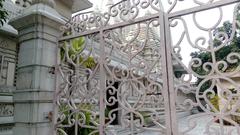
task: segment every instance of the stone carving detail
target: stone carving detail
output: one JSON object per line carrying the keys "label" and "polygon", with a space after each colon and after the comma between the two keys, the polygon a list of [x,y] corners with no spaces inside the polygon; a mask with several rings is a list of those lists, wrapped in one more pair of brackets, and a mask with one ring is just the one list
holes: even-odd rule
{"label": "stone carving detail", "polygon": [[29,7],[31,5],[32,1],[33,0],[16,0],[16,2],[15,3],[20,6],[25,7]]}
{"label": "stone carving detail", "polygon": [[5,40],[0,40],[0,47],[7,48],[8,44],[9,43]]}
{"label": "stone carving detail", "polygon": [[41,3],[48,5],[52,7],[54,7],[54,3],[55,5],[54,0],[16,0],[16,2],[15,3],[20,6],[23,7],[29,7],[29,6],[34,4]]}
{"label": "stone carving detail", "polygon": [[13,116],[13,113],[14,109],[13,105],[9,104],[0,104],[0,117],[4,117]]}
{"label": "stone carving detail", "polygon": [[5,132],[13,129],[12,128],[11,126],[3,126],[5,127],[0,127],[0,134],[1,132]]}
{"label": "stone carving detail", "polygon": [[16,89],[13,85],[12,87],[8,86],[1,86],[0,89],[0,93],[11,93]]}
{"label": "stone carving detail", "polygon": [[[16,53],[15,47],[13,47],[13,44],[9,43],[10,42],[4,39],[0,39],[0,83],[1,87],[0,88],[0,92],[9,92],[13,90],[9,90],[9,88],[4,87],[6,86],[10,86],[10,87],[14,86],[14,82],[15,78],[14,77],[16,58],[17,58]],[[12,89],[11,87],[10,89]]]}
{"label": "stone carving detail", "polygon": [[32,0],[32,4],[35,4],[40,3],[48,5],[52,7],[54,7],[54,3],[55,5],[54,0]]}

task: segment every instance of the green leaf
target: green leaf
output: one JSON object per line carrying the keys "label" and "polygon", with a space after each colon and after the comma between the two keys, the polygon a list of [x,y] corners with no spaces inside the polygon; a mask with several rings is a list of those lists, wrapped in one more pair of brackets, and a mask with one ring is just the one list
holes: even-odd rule
{"label": "green leaf", "polygon": [[[77,54],[81,52],[82,50],[83,52],[85,42],[85,38],[84,37],[81,37],[74,39],[70,42],[72,43],[70,49],[69,47],[68,54],[69,56],[75,63],[77,59],[77,57],[79,57],[78,60],[79,58],[79,63],[82,63],[83,66],[87,68],[92,68],[96,66],[96,63],[93,57],[89,56],[88,58],[84,58],[80,56],[77,56]],[[66,51],[67,43],[67,41],[65,41],[63,47],[62,47],[60,52],[61,58],[61,60],[63,60],[65,55],[67,55],[65,51]]]}

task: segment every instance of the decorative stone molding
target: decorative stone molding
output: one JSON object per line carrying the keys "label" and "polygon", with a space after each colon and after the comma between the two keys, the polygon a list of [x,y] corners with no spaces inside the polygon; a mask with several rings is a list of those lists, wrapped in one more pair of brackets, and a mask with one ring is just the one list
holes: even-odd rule
{"label": "decorative stone molding", "polygon": [[13,87],[5,86],[1,86],[0,89],[0,93],[13,93],[11,92],[15,91],[16,88],[12,86]]}
{"label": "decorative stone molding", "polygon": [[32,5],[41,3],[43,4],[51,6],[49,7],[54,7],[55,5],[55,4],[54,0],[32,0],[32,4],[34,4]]}
{"label": "decorative stone molding", "polygon": [[15,3],[20,6],[23,7],[28,7],[32,5],[41,3],[44,4],[51,6],[49,7],[54,7],[55,3],[54,0],[16,0],[16,2]]}
{"label": "decorative stone molding", "polygon": [[[21,14],[23,10],[24,9],[22,4],[24,4],[20,2],[16,2],[19,1],[20,0],[15,0],[17,1],[14,3],[10,0],[5,0],[3,4],[3,8],[8,12],[8,20],[9,20]],[[26,5],[25,3],[24,5]]]}
{"label": "decorative stone molding", "polygon": [[23,7],[29,7],[31,5],[32,1],[33,0],[16,0],[16,2],[15,3],[20,6]]}
{"label": "decorative stone molding", "polygon": [[5,132],[11,130],[12,130],[12,126],[2,126],[4,127],[0,127],[0,134],[1,132]]}
{"label": "decorative stone molding", "polygon": [[4,40],[0,40],[0,47],[7,48],[8,46],[8,42],[7,41],[3,39]]}
{"label": "decorative stone molding", "polygon": [[0,104],[0,117],[6,117],[13,116],[14,109],[13,105],[9,104]]}
{"label": "decorative stone molding", "polygon": [[12,43],[13,42],[7,39],[1,38],[0,39],[0,87],[0,93],[3,92],[5,92],[4,93],[9,91],[8,88],[6,90],[5,86],[14,86],[15,76],[15,69],[17,57],[16,50],[16,44]]}

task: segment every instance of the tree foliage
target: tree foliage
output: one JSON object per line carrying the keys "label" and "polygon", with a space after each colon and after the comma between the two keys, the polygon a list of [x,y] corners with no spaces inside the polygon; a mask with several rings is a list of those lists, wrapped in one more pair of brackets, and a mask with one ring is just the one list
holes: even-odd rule
{"label": "tree foliage", "polygon": [[[230,72],[230,71],[235,69],[239,64],[239,60],[238,62],[233,64],[228,62],[227,59],[227,55],[228,57],[230,53],[240,53],[240,36],[238,33],[240,29],[237,25],[237,27],[236,32],[232,40],[220,49],[214,53],[217,62],[218,61],[224,61],[228,64],[228,68],[224,68],[224,65],[219,65],[218,69],[222,72]],[[213,43],[214,48],[218,47],[223,44],[223,43],[225,40],[223,36],[221,37],[219,37],[223,39],[221,40],[218,38],[216,38],[216,33],[223,32],[230,38],[233,31],[233,24],[228,21],[227,21],[223,23],[223,26],[216,28],[213,36],[215,37]],[[205,51],[197,51],[199,52],[195,52],[191,53],[191,57],[194,58],[199,58],[202,62],[202,64],[208,62],[212,63],[213,59],[212,61],[213,56],[212,56],[211,52]],[[192,67],[193,71],[198,74],[201,75],[207,75],[208,73],[208,71],[204,70],[202,65],[198,67]],[[207,81],[201,88],[202,91],[206,90],[211,84],[211,81]],[[203,80],[199,78],[198,77],[197,84],[198,84]],[[237,20],[240,20],[240,16],[239,17],[238,15]]]}
{"label": "tree foliage", "polygon": [[0,0],[0,22],[2,27],[5,22],[6,22],[8,14],[6,10],[3,8],[3,4],[5,0]]}

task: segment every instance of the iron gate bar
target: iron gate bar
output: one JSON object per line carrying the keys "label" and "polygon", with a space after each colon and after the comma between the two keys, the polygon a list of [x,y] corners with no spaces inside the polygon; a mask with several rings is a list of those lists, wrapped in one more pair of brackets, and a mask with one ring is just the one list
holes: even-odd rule
{"label": "iron gate bar", "polygon": [[[169,70],[167,64],[168,66],[167,57],[167,44],[169,40],[168,39],[166,36],[166,31],[168,31],[168,29],[166,29],[166,24],[165,26],[166,21],[165,20],[166,18],[165,13],[161,12],[160,13],[160,19],[159,17],[160,23],[160,33],[162,45],[161,48],[161,61],[162,65],[163,83],[163,93],[165,98],[164,101],[164,105],[166,110],[165,111],[166,114],[165,119],[167,123],[165,125],[167,129],[166,128],[167,135],[173,135],[172,126],[172,120],[170,116],[171,116],[172,109],[170,104],[168,103],[171,103],[170,97],[169,84],[168,77],[169,79],[168,72]],[[168,115],[169,113],[169,117]]]}
{"label": "iron gate bar", "polygon": [[192,8],[186,9],[172,13],[169,13],[168,16],[169,19],[182,16],[192,14],[194,13],[208,10],[220,7],[232,4],[239,2],[240,2],[240,0],[220,0],[222,1],[212,2],[214,3],[209,3],[204,5],[198,6]]}
{"label": "iron gate bar", "polygon": [[[58,92],[60,91],[60,78],[61,76],[59,75],[60,71],[59,68],[60,70],[60,65],[59,65],[61,62],[60,50],[57,46],[56,49],[56,62],[57,64],[55,66],[55,78],[56,76],[55,83],[56,86],[55,87],[56,90],[54,94],[53,94],[55,102],[54,100],[53,104],[53,108],[52,121],[52,126],[54,130],[52,131],[52,135],[57,135],[57,127],[56,123],[57,125],[58,113],[58,109],[59,109],[58,105],[56,101],[58,96]],[[59,41],[57,45],[59,46]]]}
{"label": "iron gate bar", "polygon": [[[100,27],[92,30],[88,30],[81,33],[78,33],[74,35],[67,36],[61,37],[59,38],[59,42],[67,40],[70,40],[78,37],[95,33],[99,33],[100,29],[104,31],[107,30],[114,29],[120,27],[128,26],[129,24],[130,23],[138,23],[151,19],[157,18],[159,17],[159,13],[155,13],[147,16],[137,18],[131,22],[122,22],[117,24],[110,25],[104,26],[101,29]],[[215,8],[227,5],[232,4],[239,2],[240,2],[240,0],[221,0],[223,1],[218,1],[213,3],[207,4],[203,6],[198,6],[191,8],[179,11],[172,13],[166,13],[166,15],[168,16],[168,20],[169,19],[173,18],[190,14],[198,12]]]}
{"label": "iron gate bar", "polygon": [[147,15],[149,16],[140,17],[136,19],[131,21],[131,22],[121,22],[116,24],[104,26],[100,28],[101,27],[92,30],[88,30],[80,33],[78,33],[74,35],[66,36],[59,38],[59,42],[67,40],[69,40],[79,37],[92,34],[97,33],[98,33],[102,30],[103,31],[115,29],[121,27],[127,26],[131,23],[131,24],[135,24],[143,22],[147,20],[153,19],[155,18],[159,18],[159,13],[154,13],[156,14]]}
{"label": "iron gate bar", "polygon": [[205,11],[232,4],[240,2],[240,0],[221,0],[223,1],[212,2],[214,3],[209,3],[205,5],[198,6],[191,8],[178,11],[171,13],[166,13],[164,18],[165,22],[165,26],[166,32],[165,30],[164,36],[166,37],[166,41],[168,41],[164,44],[166,47],[166,59],[167,65],[166,63],[167,71],[167,76],[168,81],[167,85],[168,85],[169,100],[170,110],[171,128],[171,135],[179,135],[178,122],[178,120],[176,114],[176,106],[175,101],[176,103],[174,84],[173,76],[174,76],[172,65],[172,58],[171,54],[172,46],[171,40],[172,41],[170,28],[171,28],[169,24],[169,20],[174,18],[181,17],[187,15],[193,14],[199,12]]}
{"label": "iron gate bar", "polygon": [[100,55],[100,71],[99,71],[101,76],[100,83],[100,98],[99,96],[100,103],[100,122],[99,129],[100,135],[104,135],[105,121],[105,106],[104,95],[106,88],[106,74],[104,66],[105,62],[106,55],[105,54],[105,45],[103,35],[104,37],[103,30],[100,30],[100,52],[101,50]]}
{"label": "iron gate bar", "polygon": [[164,32],[165,41],[166,41],[164,45],[162,46],[165,46],[165,54],[163,55],[166,55],[166,65],[165,67],[167,71],[166,73],[167,75],[167,80],[166,84],[167,86],[167,90],[169,94],[168,99],[169,99],[169,103],[168,104],[170,107],[170,113],[169,113],[171,121],[171,135],[178,135],[178,128],[176,112],[175,92],[174,87],[174,77],[173,68],[172,63],[173,65],[171,53],[172,47],[171,35],[170,26],[167,14],[165,12],[164,17],[164,24],[165,34]]}

